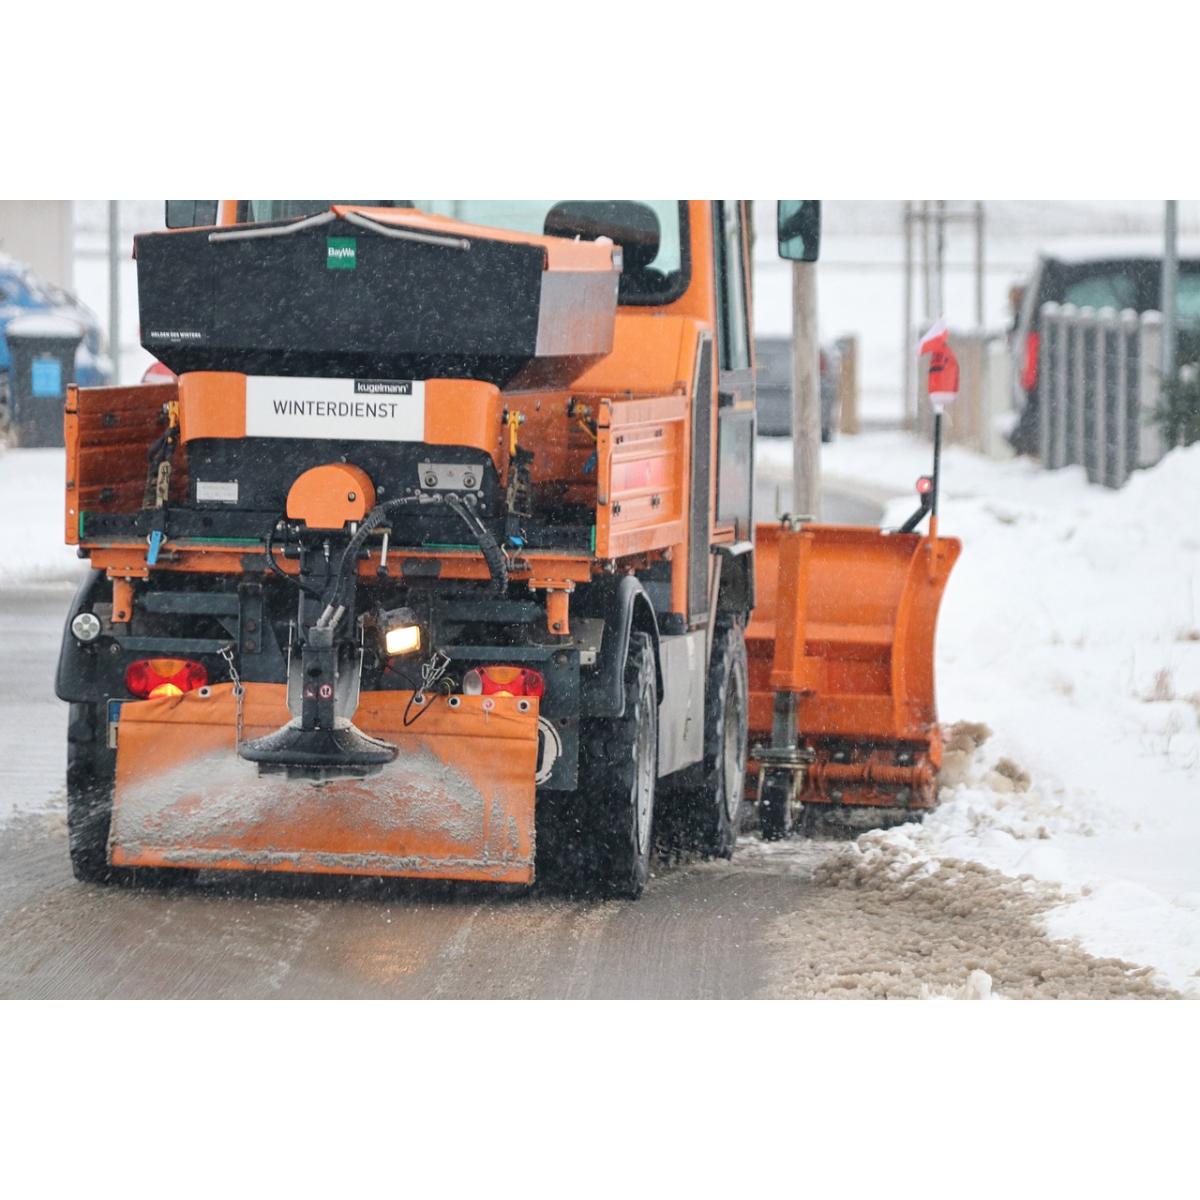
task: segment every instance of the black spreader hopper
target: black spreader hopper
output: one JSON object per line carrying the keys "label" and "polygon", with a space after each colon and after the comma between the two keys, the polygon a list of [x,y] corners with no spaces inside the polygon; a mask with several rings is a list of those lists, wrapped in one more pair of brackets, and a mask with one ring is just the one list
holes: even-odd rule
{"label": "black spreader hopper", "polygon": [[135,239],[142,345],[176,373],[205,370],[237,371],[245,374],[393,378],[471,378],[504,385],[564,387],[611,350],[620,270],[551,269],[546,247],[537,241],[490,238],[471,228],[458,237],[451,222],[444,233],[332,210],[303,220],[144,234]]}

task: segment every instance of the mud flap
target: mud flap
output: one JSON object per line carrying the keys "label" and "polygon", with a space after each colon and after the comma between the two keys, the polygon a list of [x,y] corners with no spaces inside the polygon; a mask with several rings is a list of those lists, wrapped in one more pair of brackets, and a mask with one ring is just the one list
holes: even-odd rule
{"label": "mud flap", "polygon": [[[359,729],[400,746],[397,759],[371,778],[335,780],[319,784],[266,775],[236,755],[236,704],[228,683],[181,696],[123,704],[118,728],[116,786],[108,856],[114,865],[379,875],[526,883],[533,879],[538,706],[536,700],[491,696],[437,697],[405,728],[404,715],[411,691],[364,693],[354,719]],[[245,697],[244,738],[267,734],[290,718],[283,685],[248,684]]]}

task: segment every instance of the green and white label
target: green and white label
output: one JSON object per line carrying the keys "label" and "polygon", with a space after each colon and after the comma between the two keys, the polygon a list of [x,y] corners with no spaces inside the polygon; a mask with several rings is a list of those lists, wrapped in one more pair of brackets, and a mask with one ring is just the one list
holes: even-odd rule
{"label": "green and white label", "polygon": [[356,269],[357,261],[357,239],[352,237],[348,238],[328,237],[327,242],[327,268],[331,270],[351,270]]}

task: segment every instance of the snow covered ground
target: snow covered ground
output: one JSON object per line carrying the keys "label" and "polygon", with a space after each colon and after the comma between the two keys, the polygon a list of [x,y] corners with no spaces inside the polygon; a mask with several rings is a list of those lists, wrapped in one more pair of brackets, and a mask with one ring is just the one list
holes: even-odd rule
{"label": "snow covered ground", "polygon": [[[992,732],[979,747],[947,755],[941,807],[923,824],[868,837],[919,855],[972,859],[1007,873],[1060,883],[1073,900],[1048,914],[1049,933],[1078,938],[1091,952],[1151,965],[1176,989],[1200,995],[1200,527],[1200,445],[1174,453],[1116,493],[1088,485],[1078,468],[1050,474],[1023,460],[998,464],[952,447],[945,455],[941,531],[962,538],[965,547],[944,598],[938,640],[939,710],[943,722],[983,722]],[[881,433],[843,439],[822,450],[825,473],[895,491],[884,524],[896,524],[913,509],[912,481],[929,466],[929,448],[901,434]],[[773,475],[789,471],[790,444],[774,439],[760,446],[760,461]]]}
{"label": "snow covered ground", "polygon": [[47,582],[76,579],[86,566],[76,557],[75,548],[64,545],[64,451],[60,449],[6,450],[0,446],[0,586],[18,582]]}

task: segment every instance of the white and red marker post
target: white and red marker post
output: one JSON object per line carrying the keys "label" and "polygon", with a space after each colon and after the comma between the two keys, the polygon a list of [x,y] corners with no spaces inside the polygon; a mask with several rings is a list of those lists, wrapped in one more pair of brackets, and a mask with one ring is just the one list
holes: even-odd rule
{"label": "white and red marker post", "polygon": [[928,396],[934,415],[934,453],[932,491],[930,511],[930,537],[937,538],[937,526],[943,415],[946,406],[957,398],[959,383],[959,368],[957,359],[949,345],[949,330],[943,317],[936,322],[920,339],[917,351],[918,360],[927,353],[931,355],[928,382]]}

